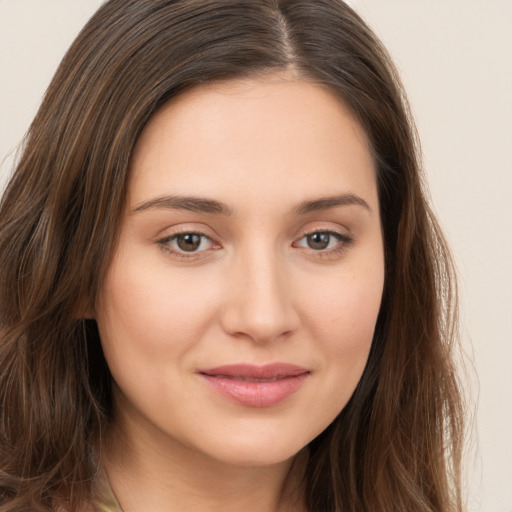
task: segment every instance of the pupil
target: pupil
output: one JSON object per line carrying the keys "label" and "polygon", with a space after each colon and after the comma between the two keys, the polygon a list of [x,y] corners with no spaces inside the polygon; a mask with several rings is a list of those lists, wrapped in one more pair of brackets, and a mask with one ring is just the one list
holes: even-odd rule
{"label": "pupil", "polygon": [[177,241],[179,248],[184,251],[191,252],[196,250],[200,246],[201,238],[198,234],[185,234],[183,235],[179,235]]}
{"label": "pupil", "polygon": [[330,240],[330,235],[327,233],[314,233],[309,235],[308,235],[307,239],[309,247],[313,249],[317,249],[319,250],[327,248]]}

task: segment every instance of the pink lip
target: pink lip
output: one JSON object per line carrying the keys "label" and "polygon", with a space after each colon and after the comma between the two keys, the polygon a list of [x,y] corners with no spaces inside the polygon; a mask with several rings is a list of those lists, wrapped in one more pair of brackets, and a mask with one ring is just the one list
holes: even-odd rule
{"label": "pink lip", "polygon": [[257,366],[246,364],[227,365],[208,369],[203,369],[198,372],[217,392],[244,405],[252,407],[268,407],[279,403],[297,391],[301,386],[310,373],[307,369],[299,366],[285,363],[275,363],[262,366]]}

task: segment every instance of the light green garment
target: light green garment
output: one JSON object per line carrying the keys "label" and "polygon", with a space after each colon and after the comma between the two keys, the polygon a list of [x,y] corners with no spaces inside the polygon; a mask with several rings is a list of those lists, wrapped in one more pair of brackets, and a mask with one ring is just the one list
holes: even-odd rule
{"label": "light green garment", "polygon": [[114,496],[113,495],[106,500],[102,500],[102,502],[97,504],[97,511],[100,512],[122,512],[122,510],[120,506]]}
{"label": "light green garment", "polygon": [[95,493],[97,497],[95,501],[95,511],[100,512],[123,512],[112,490],[107,477],[104,473],[99,476],[97,481]]}

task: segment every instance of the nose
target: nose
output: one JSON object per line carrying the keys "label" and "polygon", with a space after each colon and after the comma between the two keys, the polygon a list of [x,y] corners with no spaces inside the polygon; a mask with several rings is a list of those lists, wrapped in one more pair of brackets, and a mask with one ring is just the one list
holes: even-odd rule
{"label": "nose", "polygon": [[257,343],[269,343],[286,337],[296,331],[299,325],[299,317],[294,300],[289,274],[285,263],[272,251],[260,251],[249,254],[241,255],[230,271],[229,277],[226,281],[228,288],[221,321],[224,331],[233,336],[247,338]]}

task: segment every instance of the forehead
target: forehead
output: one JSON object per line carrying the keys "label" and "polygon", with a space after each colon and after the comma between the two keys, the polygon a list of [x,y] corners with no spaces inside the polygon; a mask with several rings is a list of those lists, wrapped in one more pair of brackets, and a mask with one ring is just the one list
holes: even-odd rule
{"label": "forehead", "polygon": [[374,164],[365,133],[342,101],[323,86],[282,76],[236,80],[199,86],[171,100],[156,113],[145,128],[136,146],[132,159],[129,201],[132,206],[151,197],[166,193],[189,194],[191,187],[196,195],[209,196],[213,194],[221,200],[243,202],[252,197],[272,197],[276,199],[285,192],[290,200],[300,201],[306,193],[310,195],[326,195],[338,186],[337,192],[355,192],[372,196],[376,194]]}

